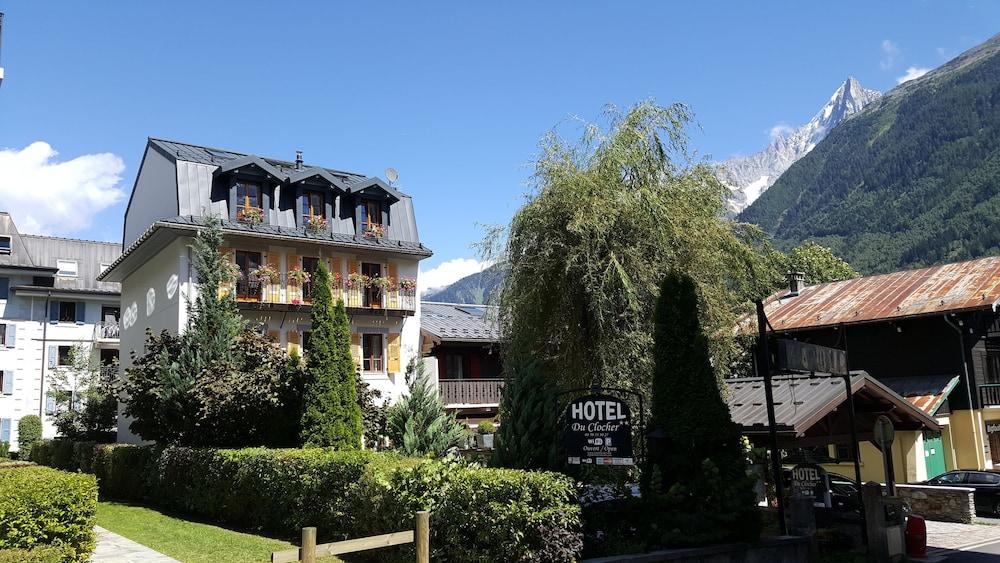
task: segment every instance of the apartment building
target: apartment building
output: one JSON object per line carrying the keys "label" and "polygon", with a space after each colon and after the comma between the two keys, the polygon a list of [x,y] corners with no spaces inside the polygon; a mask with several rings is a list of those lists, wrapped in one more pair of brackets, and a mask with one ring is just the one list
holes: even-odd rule
{"label": "apartment building", "polygon": [[96,281],[96,276],[122,255],[120,244],[20,234],[11,215],[0,211],[0,374],[0,441],[10,442],[12,451],[18,451],[18,423],[23,416],[34,414],[42,417],[44,438],[56,437],[56,429],[53,423],[56,412],[54,393],[69,391],[53,387],[53,372],[68,370],[73,346],[80,345],[90,350],[106,369],[112,369],[119,356],[119,315],[120,287],[118,283]]}
{"label": "apartment building", "polygon": [[[412,198],[379,178],[304,163],[300,153],[290,161],[172,141],[149,138],[125,216],[122,255],[100,278],[122,284],[122,370],[129,368],[131,351],[143,351],[146,330],[181,332],[188,323],[188,306],[196,296],[197,286],[192,261],[192,241],[209,216],[219,218],[226,239],[222,252],[241,273],[235,283],[218,289],[235,293],[240,312],[286,350],[300,352],[310,339],[311,275],[322,262],[332,271],[335,297],[343,298],[352,324],[352,351],[363,377],[392,401],[406,388],[404,372],[408,360],[419,352],[419,302],[415,291],[419,261],[433,254],[419,240]],[[119,441],[136,441],[124,422],[119,424]]]}

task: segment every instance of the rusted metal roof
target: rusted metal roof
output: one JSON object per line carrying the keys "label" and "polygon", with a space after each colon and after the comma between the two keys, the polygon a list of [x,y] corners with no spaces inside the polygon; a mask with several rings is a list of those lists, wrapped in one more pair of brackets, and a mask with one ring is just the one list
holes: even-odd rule
{"label": "rusted metal roof", "polygon": [[[774,376],[772,382],[775,410],[776,430],[786,436],[801,437],[814,425],[839,407],[846,399],[844,380],[838,376]],[[740,425],[745,434],[767,432],[767,417],[763,378],[737,378],[725,380],[728,387],[728,401],[733,421]],[[916,423],[932,430],[937,430],[939,426],[934,419],[864,372],[852,372],[850,377],[852,393],[857,396],[864,395],[894,405],[893,415]]]}
{"label": "rusted metal roof", "polygon": [[765,309],[772,328],[778,332],[919,316],[997,307],[1000,297],[1000,257],[989,257],[969,261],[821,284],[806,287],[796,296],[789,296],[787,291],[776,293],[768,299]]}
{"label": "rusted metal roof", "polygon": [[881,379],[883,383],[916,407],[920,409],[930,416],[936,416],[937,412],[959,382],[959,375],[933,375],[926,376],[890,377]]}

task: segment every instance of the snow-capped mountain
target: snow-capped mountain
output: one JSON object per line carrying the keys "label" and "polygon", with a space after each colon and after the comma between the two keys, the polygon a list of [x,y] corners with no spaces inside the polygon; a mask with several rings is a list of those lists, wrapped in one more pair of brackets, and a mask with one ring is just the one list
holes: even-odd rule
{"label": "snow-capped mountain", "polygon": [[735,215],[747,207],[775,182],[781,174],[797,160],[810,151],[834,127],[843,120],[861,110],[868,104],[880,98],[882,94],[877,91],[863,88],[855,78],[849,77],[836,91],[820,111],[806,124],[790,132],[776,135],[766,149],[749,156],[731,158],[718,166],[718,176],[733,192],[727,203],[728,211]]}

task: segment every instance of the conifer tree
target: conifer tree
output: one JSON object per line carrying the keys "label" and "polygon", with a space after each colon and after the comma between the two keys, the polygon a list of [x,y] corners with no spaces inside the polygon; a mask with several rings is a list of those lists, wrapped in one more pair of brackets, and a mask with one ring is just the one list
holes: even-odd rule
{"label": "conifer tree", "polygon": [[312,320],[311,338],[306,350],[306,377],[304,407],[301,428],[302,441],[306,446],[321,447],[331,446],[339,449],[352,450],[361,448],[362,424],[361,410],[358,403],[355,377],[355,364],[350,351],[351,341],[350,325],[342,299],[333,306],[330,274],[322,261],[313,275]]}
{"label": "conifer tree", "polygon": [[759,518],[752,482],[747,476],[747,468],[738,427],[732,420],[712,366],[708,339],[699,322],[699,297],[693,280],[685,273],[669,272],[662,283],[654,318],[654,369],[652,385],[651,428],[666,435],[665,443],[651,449],[644,475],[644,498],[666,502],[665,510],[659,511],[668,522],[664,529],[676,530],[676,536],[667,540],[680,543],[752,538],[759,532]]}
{"label": "conifer tree", "polygon": [[391,407],[388,416],[388,434],[395,447],[407,455],[439,454],[451,447],[459,444],[465,435],[465,428],[455,420],[454,416],[446,412],[439,395],[430,385],[428,371],[422,358],[412,358],[408,364],[406,377],[409,384],[409,394]]}
{"label": "conifer tree", "polygon": [[490,461],[494,466],[523,469],[557,469],[558,406],[550,377],[543,374],[537,362],[515,362],[514,366],[510,368],[501,401],[499,416],[501,421],[496,449]]}

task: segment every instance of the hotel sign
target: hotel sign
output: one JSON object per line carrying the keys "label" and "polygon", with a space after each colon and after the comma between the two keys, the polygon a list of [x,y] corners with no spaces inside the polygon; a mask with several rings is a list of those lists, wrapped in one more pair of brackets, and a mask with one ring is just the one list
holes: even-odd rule
{"label": "hotel sign", "polygon": [[565,415],[566,425],[564,440],[568,465],[604,465],[627,466],[634,465],[632,441],[631,415],[629,405],[623,400],[609,395],[595,394],[577,398],[568,405]]}
{"label": "hotel sign", "polygon": [[777,367],[781,370],[828,373],[835,375],[848,375],[847,355],[845,351],[837,349],[780,338],[777,342]]}

